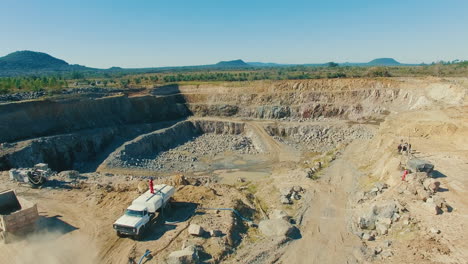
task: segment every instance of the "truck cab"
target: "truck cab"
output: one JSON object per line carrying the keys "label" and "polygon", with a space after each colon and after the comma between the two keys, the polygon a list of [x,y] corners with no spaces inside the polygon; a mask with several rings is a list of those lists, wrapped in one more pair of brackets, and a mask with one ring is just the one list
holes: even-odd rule
{"label": "truck cab", "polygon": [[165,207],[175,192],[175,187],[163,184],[153,186],[150,180],[150,190],[142,194],[132,202],[132,203],[126,210],[124,215],[123,215],[114,222],[113,227],[116,231],[118,236],[120,237],[124,235],[131,236],[138,240],[139,240],[151,223],[150,223],[157,211]]}
{"label": "truck cab", "polygon": [[148,208],[145,206],[137,204],[132,204],[126,209],[124,214],[115,222],[113,226],[117,233],[117,235],[121,236],[125,235],[132,236],[138,239],[144,231],[148,225],[153,215],[148,212]]}

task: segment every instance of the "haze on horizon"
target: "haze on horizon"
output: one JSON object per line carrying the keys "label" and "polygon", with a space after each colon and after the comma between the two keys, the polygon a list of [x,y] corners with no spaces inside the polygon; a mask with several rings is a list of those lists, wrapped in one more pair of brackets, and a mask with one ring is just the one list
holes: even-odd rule
{"label": "haze on horizon", "polygon": [[378,57],[391,57],[403,63],[428,63],[441,60],[468,59],[468,34],[466,34],[468,2],[463,0],[441,1],[436,0],[394,1],[375,1],[369,0],[347,1],[304,1],[300,0],[284,1],[248,0],[230,1],[201,0],[197,1],[143,1],[103,0],[63,1],[3,0],[2,4],[0,57],[17,50],[29,50],[45,52],[71,63],[100,68],[115,66],[131,68],[212,64],[221,60],[242,59],[246,61],[254,61],[284,63],[321,63],[330,61],[343,62],[366,62]]}

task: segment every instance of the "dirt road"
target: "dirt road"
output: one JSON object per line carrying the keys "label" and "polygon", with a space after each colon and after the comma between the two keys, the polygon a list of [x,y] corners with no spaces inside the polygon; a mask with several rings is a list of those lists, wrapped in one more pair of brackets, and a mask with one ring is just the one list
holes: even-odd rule
{"label": "dirt road", "polygon": [[329,168],[325,169],[324,174],[312,188],[304,203],[302,218],[297,218],[301,223],[301,232],[302,238],[293,242],[284,248],[284,254],[279,261],[282,263],[358,263],[353,253],[360,245],[359,239],[349,231],[348,224],[348,203],[349,195],[353,190],[356,179],[359,175],[359,173],[347,156],[353,154],[353,146],[350,146],[341,158],[336,160]]}

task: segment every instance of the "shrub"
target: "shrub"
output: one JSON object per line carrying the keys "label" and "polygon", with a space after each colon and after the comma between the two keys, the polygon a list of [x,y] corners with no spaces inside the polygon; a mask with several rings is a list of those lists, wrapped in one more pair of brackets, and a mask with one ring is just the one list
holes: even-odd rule
{"label": "shrub", "polygon": [[391,77],[391,75],[387,68],[385,67],[372,67],[366,72],[366,76],[369,77]]}

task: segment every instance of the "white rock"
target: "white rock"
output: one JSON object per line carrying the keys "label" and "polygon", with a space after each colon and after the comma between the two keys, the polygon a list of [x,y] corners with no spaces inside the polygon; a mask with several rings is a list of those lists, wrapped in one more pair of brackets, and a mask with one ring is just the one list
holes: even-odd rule
{"label": "white rock", "polygon": [[168,258],[167,259],[167,264],[194,264],[199,263],[199,258],[197,250],[195,246],[191,246],[179,251],[175,251],[169,254]]}
{"label": "white rock", "polygon": [[203,235],[204,231],[202,227],[199,225],[195,224],[191,224],[188,229],[188,231],[190,235],[199,236]]}
{"label": "white rock", "polygon": [[270,219],[268,220],[264,220],[260,221],[259,226],[259,228],[260,232],[266,236],[271,237],[288,237],[292,235],[295,229],[289,222],[283,219]]}

